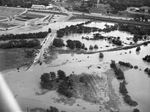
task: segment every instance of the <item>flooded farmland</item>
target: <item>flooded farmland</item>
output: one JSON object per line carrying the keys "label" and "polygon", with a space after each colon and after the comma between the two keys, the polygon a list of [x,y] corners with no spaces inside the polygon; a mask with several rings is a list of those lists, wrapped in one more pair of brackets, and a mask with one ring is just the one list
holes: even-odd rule
{"label": "flooded farmland", "polygon": [[[137,53],[136,48],[130,48],[132,49],[108,51],[107,50],[118,47],[118,46],[111,44],[106,40],[86,40],[81,37],[85,37],[92,38],[94,33],[98,32],[91,32],[93,33],[73,34],[69,35],[62,38],[65,44],[68,39],[73,40],[78,40],[85,44],[85,47],[89,48],[91,44],[92,46],[97,45],[99,49],[89,50],[89,49],[85,52],[81,52],[79,53],[75,50],[70,50],[66,47],[60,48],[49,48],[47,55],[47,57],[41,65],[37,64],[33,64],[29,69],[22,68],[18,70],[15,69],[11,70],[2,71],[7,82],[24,112],[31,109],[36,108],[41,108],[46,109],[50,107],[48,106],[53,106],[57,108],[61,111],[72,112],[96,112],[100,111],[105,112],[127,112],[132,111],[136,108],[140,110],[140,112],[150,112],[150,77],[144,72],[145,68],[149,67],[150,63],[145,62],[141,59],[150,53],[150,45],[144,46],[145,45],[140,46],[141,50]],[[51,90],[41,89],[40,84],[40,78],[43,73],[53,72],[57,73],[58,70],[63,70],[67,76],[74,75],[79,77],[85,74],[86,78],[89,78],[88,86],[89,90],[78,91],[80,95],[69,99],[60,94],[55,90]],[[117,80],[110,66],[111,60],[115,60],[116,64],[120,61],[127,62],[134,66],[138,67],[130,69],[127,68],[123,70],[126,82],[127,82],[126,87],[128,91],[128,95],[139,104],[134,107],[128,106],[123,100],[122,96],[119,92],[119,84],[121,81]],[[124,46],[129,46],[129,42],[133,42],[132,39],[128,40],[126,39],[134,36],[127,32],[117,30],[106,33],[104,32],[99,32],[103,36],[108,36],[119,37],[125,43]],[[93,22],[85,26],[92,27],[104,28],[108,25],[114,25],[114,23],[97,22]],[[75,22],[63,22],[63,24],[57,24],[55,30],[58,28],[64,27],[67,25],[78,24]],[[104,56],[103,58],[99,58],[99,52],[102,52]],[[76,88],[82,89],[84,88],[79,88],[79,84]],[[89,100],[90,97],[93,100]],[[91,93],[88,91],[91,90]],[[82,83],[80,86],[82,87]]]}

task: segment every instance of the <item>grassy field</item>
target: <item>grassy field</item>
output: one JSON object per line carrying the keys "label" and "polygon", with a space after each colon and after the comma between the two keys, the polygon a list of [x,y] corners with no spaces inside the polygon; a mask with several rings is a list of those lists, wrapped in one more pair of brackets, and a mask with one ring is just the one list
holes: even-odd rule
{"label": "grassy field", "polygon": [[24,49],[10,49],[4,50],[0,49],[0,71],[8,69],[13,69],[18,67],[30,65],[28,64],[32,63],[33,58],[26,58],[26,54]]}
{"label": "grassy field", "polygon": [[18,8],[6,7],[0,6],[0,16],[8,17],[11,16],[17,15],[23,12],[24,10],[25,9]]}

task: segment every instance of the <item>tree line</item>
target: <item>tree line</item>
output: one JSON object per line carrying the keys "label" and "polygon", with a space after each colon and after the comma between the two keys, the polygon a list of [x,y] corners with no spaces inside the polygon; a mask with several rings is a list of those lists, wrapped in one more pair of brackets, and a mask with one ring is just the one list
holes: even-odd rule
{"label": "tree line", "polygon": [[[115,62],[115,61],[112,60],[110,66],[113,70],[115,75],[118,80],[122,80],[124,82],[120,82],[119,91],[123,96],[124,102],[130,106],[137,106],[138,104],[136,101],[132,100],[130,96],[129,97],[128,92],[126,88],[126,84],[127,84],[125,80],[125,77],[123,71],[119,68],[118,67]],[[133,66],[131,64],[123,62],[120,61],[119,64],[127,67],[133,68]]]}
{"label": "tree line", "polygon": [[0,6],[5,6],[6,5],[10,7],[16,7],[18,6],[23,7],[27,7],[29,8],[33,5],[31,4],[36,4],[45,5],[45,6],[49,5],[49,2],[53,1],[51,0],[10,0],[12,1],[8,0],[0,0]]}
{"label": "tree line", "polygon": [[0,41],[3,41],[17,39],[30,39],[41,38],[45,38],[47,36],[48,32],[40,32],[36,33],[32,33],[24,34],[19,34],[13,35],[15,34],[1,35],[0,37]]}
{"label": "tree line", "polygon": [[40,41],[36,39],[29,40],[29,41],[21,39],[22,40],[12,40],[6,43],[4,43],[0,44],[0,48],[3,49],[17,48],[28,48],[39,47],[40,45]]}

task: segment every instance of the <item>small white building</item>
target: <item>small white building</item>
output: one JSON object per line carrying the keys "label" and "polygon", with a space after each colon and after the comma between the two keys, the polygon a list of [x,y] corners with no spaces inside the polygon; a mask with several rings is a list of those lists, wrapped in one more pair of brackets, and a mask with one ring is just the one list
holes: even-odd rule
{"label": "small white building", "polygon": [[36,5],[34,4],[30,7],[33,9],[45,9],[47,8],[43,5]]}
{"label": "small white building", "polygon": [[46,6],[46,9],[53,9],[54,8],[52,4],[48,4],[50,5]]}

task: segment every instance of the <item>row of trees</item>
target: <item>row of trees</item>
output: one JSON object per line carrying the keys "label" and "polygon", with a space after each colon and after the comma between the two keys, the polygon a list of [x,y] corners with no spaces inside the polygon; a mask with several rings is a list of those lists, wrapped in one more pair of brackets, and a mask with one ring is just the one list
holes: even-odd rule
{"label": "row of trees", "polygon": [[130,106],[137,106],[138,104],[136,101],[132,100],[130,96],[129,97],[128,92],[126,88],[126,82],[124,81],[122,82],[120,82],[119,90],[120,92],[123,96],[123,98],[125,102],[126,103]]}
{"label": "row of trees", "polygon": [[57,37],[59,38],[63,38],[61,37],[66,36],[72,34],[76,34],[74,33],[78,34],[76,33],[80,34],[85,33],[89,33],[97,31],[110,32],[116,30],[117,30],[118,25],[117,24],[109,26],[110,25],[106,25],[106,28],[102,29],[94,27],[87,27],[83,25],[88,24],[92,22],[93,21],[89,21],[87,22],[75,25],[72,25],[68,27],[67,25],[65,28],[63,28],[58,30],[57,33]]}
{"label": "row of trees", "polygon": [[[120,92],[123,96],[124,102],[128,104],[130,106],[136,106],[137,104],[137,102],[131,99],[131,98],[128,94],[128,92],[126,88],[126,84],[125,77],[123,71],[119,68],[117,66],[115,62],[116,61],[111,61],[110,67],[112,68],[115,74],[115,75],[118,80],[123,80],[123,82],[120,82],[119,90]],[[133,66],[131,64],[123,62],[120,61],[119,64],[127,67],[131,67],[132,69]]]}
{"label": "row of trees", "polygon": [[17,48],[28,48],[39,47],[40,45],[40,41],[36,39],[30,40],[29,41],[25,40],[21,39],[23,40],[13,40],[6,43],[0,44],[0,48],[4,49]]}
{"label": "row of trees", "polygon": [[16,7],[18,6],[23,7],[27,7],[29,8],[33,5],[31,4],[36,4],[47,5],[45,6],[49,5],[49,2],[53,1],[51,0],[10,0],[12,1],[8,0],[0,0],[0,6],[5,6],[6,5],[12,7]]}
{"label": "row of trees", "polygon": [[132,33],[130,34],[143,35],[150,35],[150,27],[143,26],[139,26],[126,24],[118,24],[119,26],[119,30],[122,31],[126,31]]}
{"label": "row of trees", "polygon": [[121,61],[118,62],[118,63],[123,66],[130,68],[134,68],[133,67],[130,63]]}
{"label": "row of trees", "polygon": [[[39,32],[37,33],[33,33],[23,34],[19,34],[13,35],[15,34],[1,35],[0,37],[0,41],[3,40],[3,41],[15,39],[30,39],[41,38],[45,38],[47,36],[48,32]],[[51,30],[48,31],[51,32]]]}
{"label": "row of trees", "polygon": [[129,7],[139,7],[146,6],[150,6],[150,1],[148,0],[112,0],[114,1],[110,0],[105,0],[108,1],[108,2],[112,8],[113,7],[115,10],[120,11],[128,9],[126,8]]}

